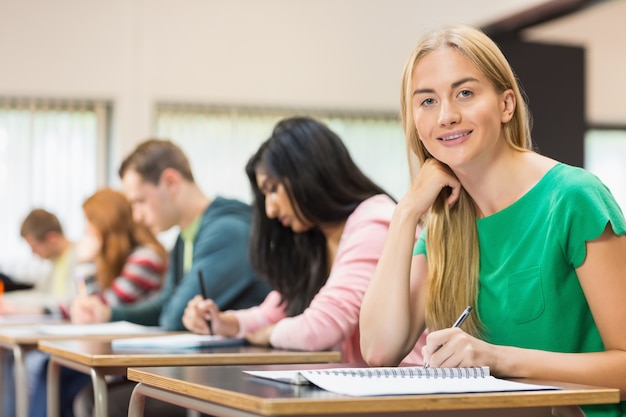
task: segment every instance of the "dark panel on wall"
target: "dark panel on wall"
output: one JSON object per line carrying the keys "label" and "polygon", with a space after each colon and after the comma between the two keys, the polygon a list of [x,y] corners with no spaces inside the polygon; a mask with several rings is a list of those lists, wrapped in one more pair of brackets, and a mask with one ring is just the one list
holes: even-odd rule
{"label": "dark panel on wall", "polygon": [[515,71],[527,96],[533,122],[532,137],[538,152],[568,164],[582,167],[584,163],[584,137],[586,125],[585,118],[585,89],[584,48],[576,47],[525,42],[513,37],[494,37]]}

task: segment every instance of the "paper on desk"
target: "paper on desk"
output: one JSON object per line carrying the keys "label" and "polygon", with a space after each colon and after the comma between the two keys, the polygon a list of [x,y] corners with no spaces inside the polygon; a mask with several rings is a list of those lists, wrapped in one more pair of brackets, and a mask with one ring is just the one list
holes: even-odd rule
{"label": "paper on desk", "polygon": [[37,327],[37,331],[42,334],[69,336],[107,335],[131,335],[157,332],[162,330],[157,327],[145,326],[125,321],[117,321],[113,322],[88,324],[63,324],[41,325]]}
{"label": "paper on desk", "polygon": [[117,339],[112,340],[111,344],[113,349],[195,349],[205,347],[232,346],[243,345],[246,339],[240,338],[230,338],[217,335],[203,335],[187,333],[179,334],[149,337],[144,337]]}
{"label": "paper on desk", "polygon": [[36,314],[12,314],[10,315],[4,315],[0,316],[0,326],[6,325],[10,326],[14,326],[37,325],[42,323],[62,323],[63,321],[60,315]]}
{"label": "paper on desk", "polygon": [[63,336],[75,336],[77,337],[86,336],[109,335],[113,336],[132,335],[137,335],[162,332],[159,327],[144,326],[124,321],[117,322],[90,324],[71,324],[67,323],[57,324],[43,324],[35,325],[31,324],[25,325],[8,326],[0,329],[0,334],[11,337],[34,337],[46,335]]}

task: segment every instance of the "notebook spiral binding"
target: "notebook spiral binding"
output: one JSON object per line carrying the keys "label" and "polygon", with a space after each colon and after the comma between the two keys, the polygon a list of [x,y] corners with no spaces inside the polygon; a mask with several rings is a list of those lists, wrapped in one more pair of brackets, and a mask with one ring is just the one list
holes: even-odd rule
{"label": "notebook spiral binding", "polygon": [[449,378],[453,379],[464,378],[484,378],[490,375],[488,367],[445,368],[404,367],[406,368],[383,368],[353,369],[313,370],[309,372],[326,375],[345,376],[359,378],[423,378],[444,379]]}

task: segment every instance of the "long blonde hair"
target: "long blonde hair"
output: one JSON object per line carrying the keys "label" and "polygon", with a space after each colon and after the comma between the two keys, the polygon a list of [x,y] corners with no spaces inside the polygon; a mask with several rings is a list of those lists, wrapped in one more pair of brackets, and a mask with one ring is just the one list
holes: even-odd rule
{"label": "long blonde hair", "polygon": [[[478,289],[479,255],[475,205],[471,197],[462,189],[459,199],[453,207],[449,208],[446,202],[448,191],[444,188],[425,217],[429,289],[426,305],[426,325],[433,331],[450,326],[465,307],[476,304]],[[415,162],[420,166],[431,156],[419,138],[412,112],[412,76],[417,63],[429,53],[442,47],[451,47],[465,56],[488,78],[499,93],[509,89],[514,92],[516,105],[512,119],[502,126],[506,142],[513,148],[522,151],[531,150],[530,117],[524,97],[509,63],[494,42],[480,30],[469,26],[457,25],[428,33],[413,51],[406,63],[403,73],[401,91],[401,116],[407,142],[407,151],[412,175],[416,172]],[[464,329],[472,335],[479,336],[482,330],[478,314],[472,314],[464,324]]]}

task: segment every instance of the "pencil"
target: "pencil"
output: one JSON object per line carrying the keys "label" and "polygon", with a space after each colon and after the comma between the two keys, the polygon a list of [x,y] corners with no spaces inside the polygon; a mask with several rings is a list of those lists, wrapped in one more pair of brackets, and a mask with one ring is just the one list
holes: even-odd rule
{"label": "pencil", "polygon": [[[199,283],[200,287],[202,296],[204,299],[208,299],[208,298],[203,278],[203,274],[201,269],[200,271],[199,269],[198,274]],[[210,334],[213,334],[212,325],[211,320],[207,319],[206,322],[208,326]]]}

